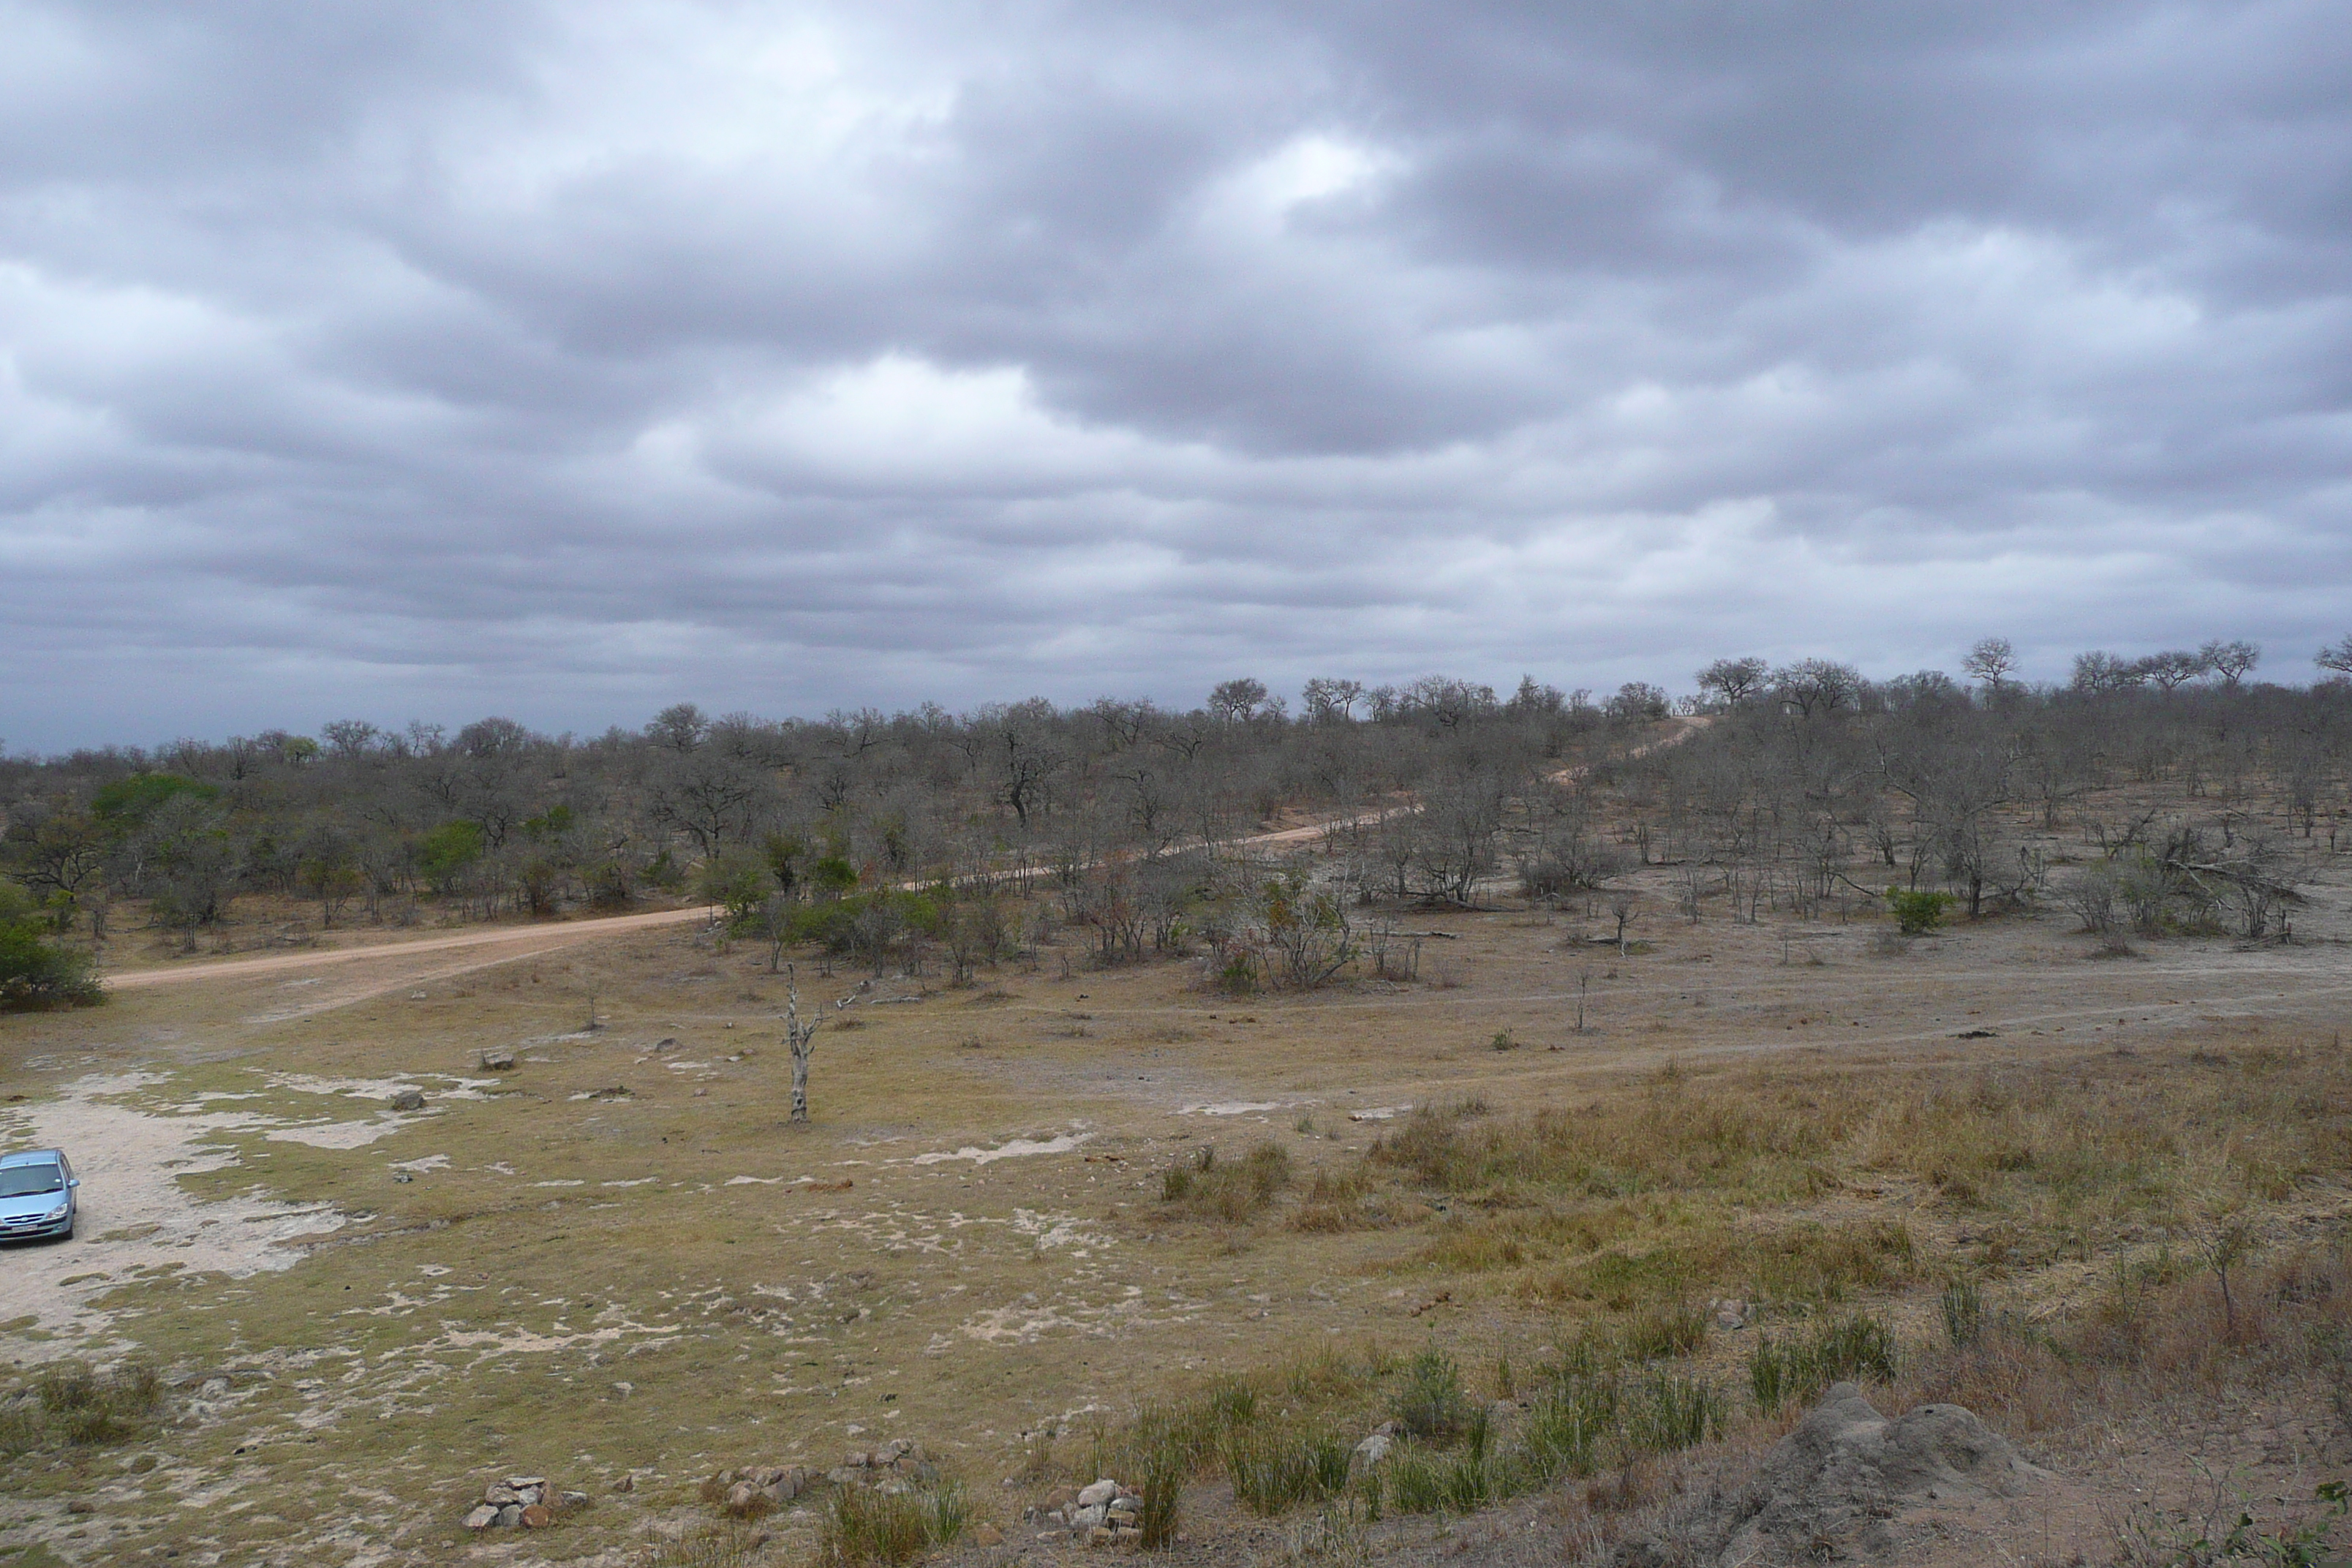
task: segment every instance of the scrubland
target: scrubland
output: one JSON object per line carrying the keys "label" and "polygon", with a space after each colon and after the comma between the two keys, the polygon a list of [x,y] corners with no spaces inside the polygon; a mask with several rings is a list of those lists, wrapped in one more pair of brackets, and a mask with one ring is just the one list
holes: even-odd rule
{"label": "scrubland", "polygon": [[[1574,806],[1517,805],[1528,852],[1448,903],[1345,871],[1361,835],[1229,849],[1201,880],[1204,925],[1239,882],[1255,901],[1221,936],[1107,944],[1098,897],[1039,878],[998,885],[1024,940],[930,963],[760,936],[745,920],[516,931],[477,945],[208,973],[206,958],[96,1007],[0,1021],[6,1141],[67,1142],[87,1178],[79,1238],[0,1254],[0,1563],[719,1564],[1073,1559],[1141,1549],[1199,1563],[1667,1562],[1676,1518],[1740,1478],[1832,1382],[1857,1380],[1882,1409],[1965,1404],[2054,1474],[2048,1491],[1917,1548],[1927,1562],[2311,1562],[2346,1544],[2336,1483],[2352,1465],[2352,1067],[2344,1047],[2352,876],[2314,840],[2294,868],[2291,932],[2233,927],[2226,892],[2132,910],[2154,858],[2147,782],[1998,813],[2023,879],[1901,933],[1879,848],[1857,834],[1832,878],[1707,851],[1701,811],[1655,806],[1696,776],[1646,775],[1623,764]],[[842,1459],[901,1436],[922,1447],[921,1483],[898,1496],[822,1485],[781,1507],[727,1508],[718,1471]],[[1137,1488],[1147,1549],[1042,1539],[1041,1509],[1102,1474]],[[540,1474],[587,1497],[542,1531],[467,1532],[461,1521],[488,1480]],[[816,1035],[808,1126],[788,1121],[785,964]],[[1337,912],[1347,959],[1325,967],[1299,931]]]}

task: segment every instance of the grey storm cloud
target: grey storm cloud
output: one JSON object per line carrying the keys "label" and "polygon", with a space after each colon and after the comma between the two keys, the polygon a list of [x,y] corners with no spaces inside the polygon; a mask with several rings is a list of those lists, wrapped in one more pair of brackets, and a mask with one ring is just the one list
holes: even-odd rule
{"label": "grey storm cloud", "polygon": [[764,712],[1117,691],[1185,700],[1230,673],[1665,680],[1720,653],[1834,654],[1893,674],[1999,631],[2053,673],[2074,648],[2253,636],[2284,674],[2346,628],[2352,426],[2352,31],[2320,4],[1333,5],[143,5],[0,0],[0,736],[37,747],[411,714],[598,728],[678,697]]}

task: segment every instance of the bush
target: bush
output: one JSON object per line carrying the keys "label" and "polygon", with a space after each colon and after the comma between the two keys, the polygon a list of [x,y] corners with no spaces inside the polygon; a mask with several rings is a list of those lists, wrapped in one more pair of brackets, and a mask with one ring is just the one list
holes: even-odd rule
{"label": "bush", "polygon": [[105,998],[88,955],[47,941],[34,921],[0,921],[0,1011],[26,1011],[98,1005]]}
{"label": "bush", "polygon": [[1938,891],[1909,890],[1890,887],[1886,891],[1885,900],[1901,932],[1906,935],[1926,934],[1940,927],[1955,900],[1951,895]]}

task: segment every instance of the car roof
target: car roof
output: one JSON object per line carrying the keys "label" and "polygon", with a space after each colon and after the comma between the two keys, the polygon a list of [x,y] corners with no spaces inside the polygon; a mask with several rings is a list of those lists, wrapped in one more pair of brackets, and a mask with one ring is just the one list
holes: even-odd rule
{"label": "car roof", "polygon": [[0,1154],[0,1167],[46,1163],[61,1163],[62,1151],[52,1148]]}

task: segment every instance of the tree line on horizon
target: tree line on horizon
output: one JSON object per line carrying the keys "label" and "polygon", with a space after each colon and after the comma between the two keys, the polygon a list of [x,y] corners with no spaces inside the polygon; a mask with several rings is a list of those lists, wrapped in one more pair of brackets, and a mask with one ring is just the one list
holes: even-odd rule
{"label": "tree line on horizon", "polygon": [[[1263,954],[1283,926],[1295,946],[1374,901],[1466,905],[1510,860],[1531,898],[1599,889],[1625,865],[1670,858],[1689,870],[1684,901],[1814,911],[1864,864],[1916,888],[1949,887],[1974,915],[2034,896],[2036,873],[2013,828],[2021,813],[2053,828],[2074,803],[2118,780],[2161,781],[2184,801],[2252,798],[2294,838],[2336,843],[2352,711],[2352,636],[2317,658],[2329,679],[2299,689],[2253,681],[2262,650],[2237,641],[2135,658],[2085,652],[2064,685],[2022,683],[2009,643],[1988,637],[1968,651],[1962,680],[1935,670],[1876,682],[1833,660],[1717,659],[1683,698],[1636,681],[1601,700],[1526,679],[1507,696],[1474,680],[1433,676],[1395,687],[1328,678],[1307,682],[1296,710],[1252,677],[1223,681],[1189,711],[1111,698],[1071,708],[1044,700],[772,721],[676,703],[637,730],[550,738],[506,718],[389,730],[352,719],[321,730],[0,760],[0,970],[109,939],[121,907],[190,946],[252,894],[307,905],[320,925],[537,916],[703,897],[740,929],[875,959],[929,942],[961,974],[1020,942],[995,900],[1045,888],[1107,963],[1224,932]],[[1222,914],[1202,900],[1220,846],[1266,826],[1331,818],[1312,878],[1255,881]],[[0,1000],[37,1004],[56,983],[0,978]],[[1707,718],[1682,744],[1658,746],[1662,720]]]}

